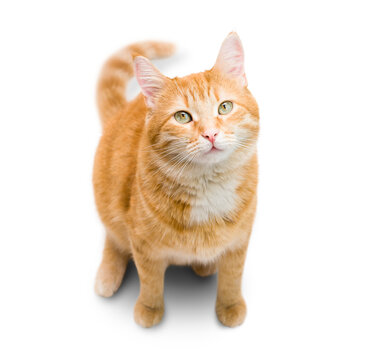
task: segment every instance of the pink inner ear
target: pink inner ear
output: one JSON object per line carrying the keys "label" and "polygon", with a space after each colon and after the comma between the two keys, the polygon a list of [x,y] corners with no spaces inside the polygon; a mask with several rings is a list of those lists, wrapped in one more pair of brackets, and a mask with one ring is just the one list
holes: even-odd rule
{"label": "pink inner ear", "polygon": [[241,66],[236,66],[238,67],[234,67],[229,70],[229,73],[236,75],[240,75],[242,74],[242,70],[243,70]]}

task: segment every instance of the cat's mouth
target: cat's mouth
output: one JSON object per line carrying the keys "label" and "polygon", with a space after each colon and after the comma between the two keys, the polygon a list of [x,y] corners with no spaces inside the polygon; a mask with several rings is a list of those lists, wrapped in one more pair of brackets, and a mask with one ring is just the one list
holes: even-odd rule
{"label": "cat's mouth", "polygon": [[215,147],[215,145],[213,145],[210,150],[205,153],[206,154],[216,153],[222,151],[222,150]]}

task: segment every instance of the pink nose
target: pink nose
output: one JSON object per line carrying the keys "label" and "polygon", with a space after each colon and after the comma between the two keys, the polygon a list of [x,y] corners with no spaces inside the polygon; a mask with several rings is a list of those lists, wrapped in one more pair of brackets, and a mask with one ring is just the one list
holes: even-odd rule
{"label": "pink nose", "polygon": [[215,139],[219,132],[219,130],[217,129],[209,129],[202,133],[202,136],[207,139],[212,143],[214,143]]}

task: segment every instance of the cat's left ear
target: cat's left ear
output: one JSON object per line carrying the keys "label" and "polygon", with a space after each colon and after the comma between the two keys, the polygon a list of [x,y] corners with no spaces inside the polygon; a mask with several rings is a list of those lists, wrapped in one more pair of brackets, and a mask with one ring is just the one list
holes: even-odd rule
{"label": "cat's left ear", "polygon": [[226,38],[222,44],[214,68],[230,77],[236,78],[242,86],[247,86],[247,80],[245,75],[244,66],[244,54],[242,45],[241,41],[239,37],[236,32],[231,32]]}

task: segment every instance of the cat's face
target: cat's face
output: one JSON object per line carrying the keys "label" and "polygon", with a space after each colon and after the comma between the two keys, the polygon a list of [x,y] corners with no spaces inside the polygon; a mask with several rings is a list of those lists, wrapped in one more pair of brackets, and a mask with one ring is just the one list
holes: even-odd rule
{"label": "cat's face", "polygon": [[259,126],[258,106],[248,89],[243,67],[243,53],[239,38],[236,34],[230,34],[223,44],[215,66],[211,70],[181,78],[169,79],[159,73],[146,58],[136,58],[135,62],[137,79],[145,96],[149,111],[147,122],[147,131],[151,145],[163,155],[180,164],[187,163],[212,164],[221,162],[231,158],[236,160],[254,151],[254,146],[257,139]]}

